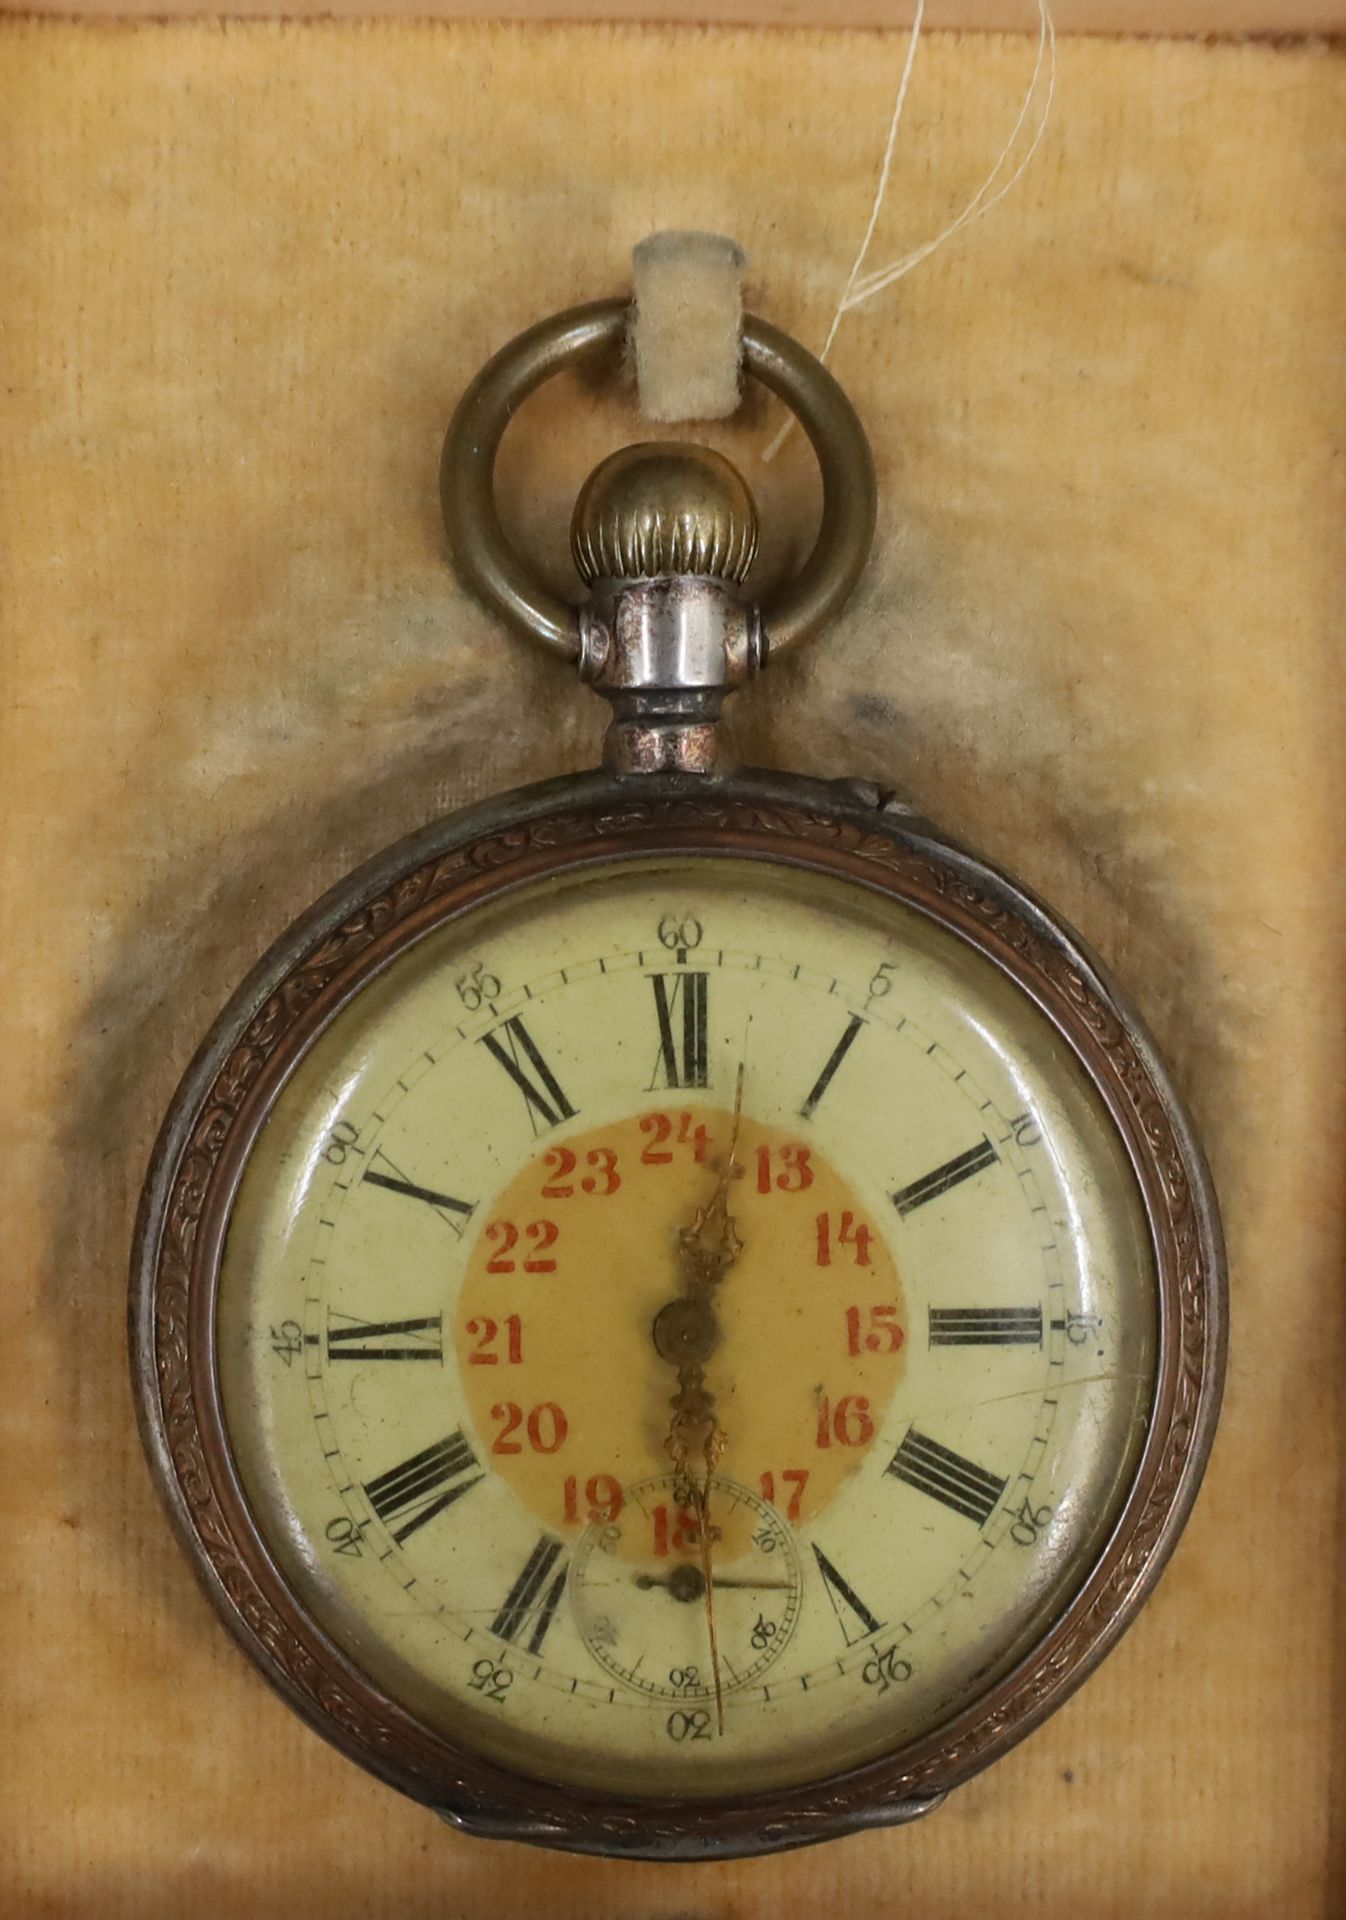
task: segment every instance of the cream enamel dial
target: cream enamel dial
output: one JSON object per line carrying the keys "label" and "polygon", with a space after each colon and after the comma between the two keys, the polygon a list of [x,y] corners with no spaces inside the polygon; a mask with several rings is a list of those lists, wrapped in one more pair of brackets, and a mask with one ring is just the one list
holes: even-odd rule
{"label": "cream enamel dial", "polygon": [[[606,1793],[700,1797],[750,1793],[827,1778],[938,1727],[988,1692],[1063,1611],[1095,1563],[1133,1480],[1157,1386],[1158,1310],[1152,1239],[1127,1151],[1070,1047],[1025,993],[972,946],[910,907],[836,878],[763,862],[669,853],[534,880],[430,931],[347,1003],[290,1077],[252,1148],[231,1213],[219,1277],[216,1338],[223,1422],[250,1512],[294,1595],[359,1669],[420,1721],[518,1773]],[[716,1454],[680,1472],[670,1451],[681,1377],[653,1333],[659,1312],[687,1294],[688,1238],[715,1230],[714,1346],[703,1362]]]}

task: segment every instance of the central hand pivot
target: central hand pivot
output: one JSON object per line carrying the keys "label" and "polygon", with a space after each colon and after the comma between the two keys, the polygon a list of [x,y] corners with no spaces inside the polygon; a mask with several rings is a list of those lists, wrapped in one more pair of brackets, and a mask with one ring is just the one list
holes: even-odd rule
{"label": "central hand pivot", "polygon": [[652,1328],[654,1345],[661,1358],[678,1368],[705,1362],[718,1346],[722,1334],[711,1302],[702,1295],[683,1295],[667,1302],[655,1317]]}

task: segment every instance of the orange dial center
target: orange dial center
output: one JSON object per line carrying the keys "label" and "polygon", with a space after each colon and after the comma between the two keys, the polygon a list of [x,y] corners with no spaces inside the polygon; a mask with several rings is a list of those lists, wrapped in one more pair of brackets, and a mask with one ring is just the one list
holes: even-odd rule
{"label": "orange dial center", "polygon": [[[896,1267],[877,1225],[848,1184],[807,1139],[741,1116],[710,1108],[669,1105],[543,1147],[501,1194],[475,1235],[455,1317],[456,1350],[478,1451],[552,1532],[567,1536],[619,1515],[629,1486],[671,1471],[670,1436],[680,1402],[678,1354],[701,1366],[720,1448],[716,1470],[762,1497],[792,1523],[815,1519],[878,1436],[905,1362],[906,1308]],[[715,1282],[692,1302],[687,1245],[719,1190],[731,1225]],[[623,1530],[624,1552],[654,1554],[692,1550],[674,1525],[672,1539],[644,1541]],[[730,1526],[719,1553],[744,1549]]]}

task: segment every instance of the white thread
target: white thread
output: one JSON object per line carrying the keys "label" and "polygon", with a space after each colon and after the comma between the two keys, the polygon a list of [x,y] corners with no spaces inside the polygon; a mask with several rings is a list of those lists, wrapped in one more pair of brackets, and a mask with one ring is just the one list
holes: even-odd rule
{"label": "white thread", "polygon": [[867,226],[819,357],[826,361],[874,235],[888,188],[898,129],[904,110],[923,24],[926,0],[917,0],[908,48],[890,121],[880,174]]}
{"label": "white thread", "polygon": [[[1043,140],[1054,100],[1056,77],[1056,32],[1049,0],[1037,0],[1039,31],[1037,54],[1030,81],[1014,126],[984,182],[962,210],[940,233],[887,267],[860,274],[887,195],[898,130],[903,115],[924,18],[925,0],[917,0],[910,38],[890,122],[881,169],[867,226],[818,357],[826,363],[844,315],[871,299],[918,266],[964,226],[988,213],[1018,182]],[[997,187],[998,178],[1009,160],[1037,94],[1045,63],[1047,71],[1045,98],[1027,149],[1007,179]],[[766,463],[775,457],[797,421],[789,415],[761,456]]]}
{"label": "white thread", "polygon": [[[865,276],[844,294],[841,311],[848,311],[879,292],[911,270],[970,221],[985,215],[1011,190],[1026,169],[1042,141],[1053,102],[1055,87],[1055,30],[1048,0],[1038,0],[1040,21],[1039,46],[1033,74],[1017,120],[988,177],[960,214],[935,238],[909,253],[891,266]],[[985,199],[1008,159],[1026,119],[1042,73],[1044,60],[1048,61],[1048,80],[1044,105],[1028,148],[1010,176],[989,199]]]}

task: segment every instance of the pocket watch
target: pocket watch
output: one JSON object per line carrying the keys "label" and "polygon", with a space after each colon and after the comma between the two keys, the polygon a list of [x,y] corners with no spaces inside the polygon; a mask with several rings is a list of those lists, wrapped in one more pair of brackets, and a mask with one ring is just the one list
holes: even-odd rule
{"label": "pocket watch", "polygon": [[760,610],[742,590],[757,544],[753,498],[728,460],[687,444],[635,444],[604,460],[578,497],[571,546],[588,595],[575,607],[547,593],[504,539],[491,488],[495,452],[514,409],[550,374],[621,349],[629,312],[615,300],[556,315],[507,345],[468,388],[446,437],[441,490],[457,568],[500,614],[572,664],[612,706],[601,771],[527,787],[441,821],[373,859],[302,916],[247,978],[198,1051],[162,1129],[141,1206],[132,1287],[133,1372],[146,1450],[178,1531],[226,1625],[279,1693],[340,1750],[465,1831],[596,1853],[681,1860],[759,1853],[914,1818],[1021,1738],[1083,1680],[1148,1595],[1188,1513],[1212,1437],[1222,1375],[1225,1282],[1215,1200],[1193,1131],[1141,1023],[1073,931],[1022,886],[871,785],[729,767],[717,736],[723,697],[827,622],[863,569],[875,523],[874,465],[853,407],[818,361],[762,319],[744,321],[743,368],[792,407],[816,450],[824,501],[815,548],[793,581]]}

